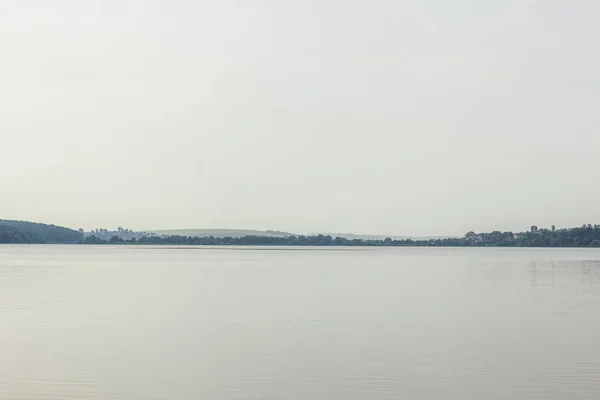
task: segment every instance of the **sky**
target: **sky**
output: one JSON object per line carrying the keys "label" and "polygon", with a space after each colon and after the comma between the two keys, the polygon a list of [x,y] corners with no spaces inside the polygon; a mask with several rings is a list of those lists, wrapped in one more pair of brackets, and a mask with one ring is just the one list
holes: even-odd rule
{"label": "sky", "polygon": [[467,231],[526,230],[530,225],[566,227],[600,222],[600,111],[600,2],[593,0],[455,0],[301,0],[103,0],[8,0],[0,2],[0,218],[29,220],[87,229],[125,227],[133,229],[209,228],[272,229],[299,233],[330,232],[400,235],[460,235]]}

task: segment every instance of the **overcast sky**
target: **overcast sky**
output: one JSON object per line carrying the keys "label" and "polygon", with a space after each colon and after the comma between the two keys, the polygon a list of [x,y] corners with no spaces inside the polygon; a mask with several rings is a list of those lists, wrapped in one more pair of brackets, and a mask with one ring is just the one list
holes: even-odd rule
{"label": "overcast sky", "polygon": [[532,224],[566,226],[600,222],[600,2],[592,0],[454,0],[403,1],[399,0],[127,0],[8,0],[0,2],[0,218],[32,220],[85,229],[122,226],[137,229],[182,228],[229,228],[274,229],[298,232],[346,232],[409,235],[459,235],[469,230],[524,230]]}

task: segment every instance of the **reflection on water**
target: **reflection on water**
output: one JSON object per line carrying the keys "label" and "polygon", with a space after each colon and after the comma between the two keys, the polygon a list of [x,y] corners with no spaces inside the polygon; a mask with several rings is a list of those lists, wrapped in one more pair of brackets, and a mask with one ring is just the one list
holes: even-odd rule
{"label": "reflection on water", "polygon": [[256,248],[182,249],[174,248],[58,246],[0,246],[0,399],[357,399],[600,399],[600,341],[600,251],[584,249],[370,249],[366,251],[314,249],[287,251]]}
{"label": "reflection on water", "polygon": [[563,260],[557,261],[554,260],[550,261],[531,261],[530,267],[531,283],[532,287],[540,285],[546,287],[549,285],[553,289],[557,289],[557,278],[560,284],[564,289],[564,285],[576,286],[587,291],[597,292],[600,279],[600,260]]}

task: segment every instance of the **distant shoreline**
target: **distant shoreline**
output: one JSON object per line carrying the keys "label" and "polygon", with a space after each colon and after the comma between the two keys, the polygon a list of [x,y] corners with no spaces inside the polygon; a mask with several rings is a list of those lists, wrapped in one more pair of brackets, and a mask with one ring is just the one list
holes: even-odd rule
{"label": "distant shoreline", "polygon": [[115,235],[109,240],[104,240],[92,235],[84,238],[82,244],[99,245],[125,245],[174,245],[197,246],[267,246],[271,247],[282,246],[295,247],[299,246],[354,247],[522,247],[551,248],[600,248],[600,225],[587,225],[579,228],[559,229],[539,229],[533,225],[532,230],[522,233],[504,232],[478,233],[470,232],[461,238],[443,238],[423,240],[386,238],[382,240],[366,239],[351,239],[326,235],[276,237],[266,236],[221,237],[169,236],[145,236],[139,239],[124,240]]}
{"label": "distant shoreline", "polygon": [[[600,248],[600,225],[587,224],[580,227],[557,229],[553,226],[549,229],[532,226],[529,231],[519,233],[494,231],[487,233],[469,232],[462,237],[426,238],[351,238],[341,236],[317,234],[313,235],[290,235],[277,231],[265,231],[268,235],[210,236],[158,235],[150,232],[137,232],[119,227],[116,232],[100,229],[86,233],[81,229],[77,231],[63,227],[24,221],[0,220],[0,243],[7,244],[76,244],[99,245],[141,245],[228,246],[266,246],[271,247],[284,246],[295,247],[299,246],[348,247],[522,247],[549,248]],[[237,230],[241,233],[249,231]]]}

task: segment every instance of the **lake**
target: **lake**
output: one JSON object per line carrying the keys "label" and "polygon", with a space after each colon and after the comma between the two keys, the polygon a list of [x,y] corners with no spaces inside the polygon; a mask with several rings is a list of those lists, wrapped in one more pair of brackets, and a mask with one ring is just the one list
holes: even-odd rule
{"label": "lake", "polygon": [[400,399],[600,399],[600,249],[369,248],[214,248],[5,245],[0,246],[0,399],[86,399],[264,399],[359,400]]}

